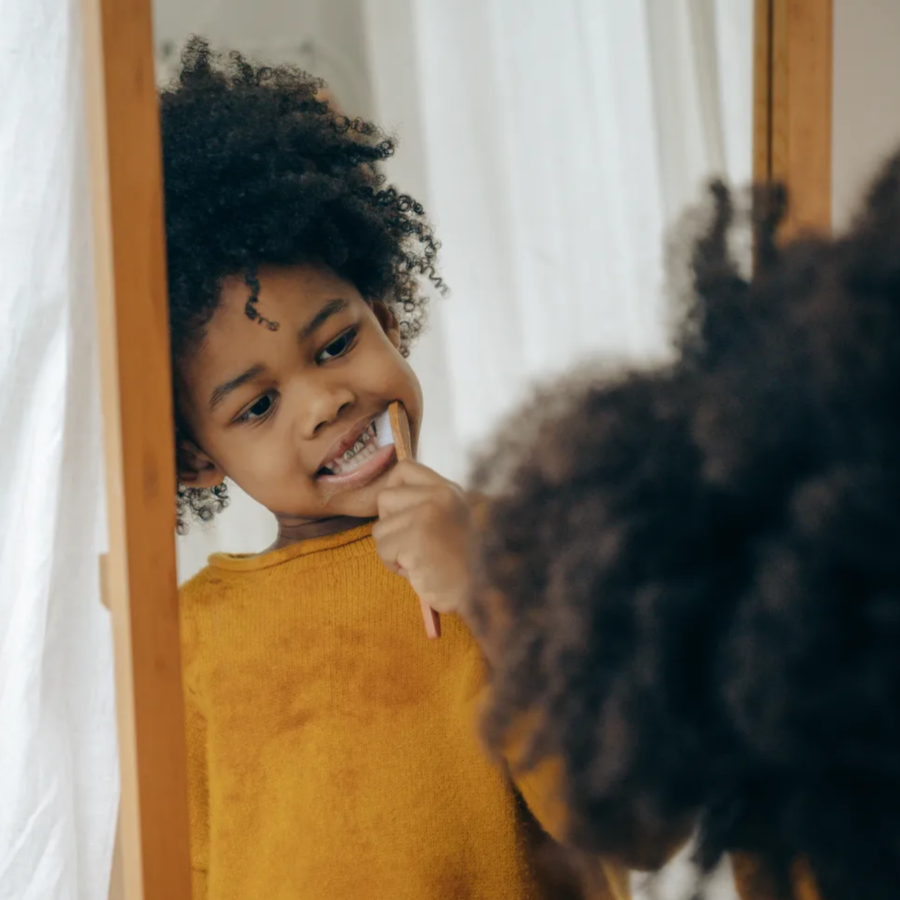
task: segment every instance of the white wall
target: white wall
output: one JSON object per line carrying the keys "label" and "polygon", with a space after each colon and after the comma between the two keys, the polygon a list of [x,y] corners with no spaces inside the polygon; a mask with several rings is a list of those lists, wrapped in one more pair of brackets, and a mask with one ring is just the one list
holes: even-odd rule
{"label": "white wall", "polygon": [[857,206],[860,194],[880,161],[900,145],[900,0],[834,0],[833,165],[833,223],[839,228],[845,225]]}

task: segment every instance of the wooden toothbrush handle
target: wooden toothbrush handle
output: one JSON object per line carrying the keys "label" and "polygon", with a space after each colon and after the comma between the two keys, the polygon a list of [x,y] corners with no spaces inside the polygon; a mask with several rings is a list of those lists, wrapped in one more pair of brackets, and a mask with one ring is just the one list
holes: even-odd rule
{"label": "wooden toothbrush handle", "polygon": [[426,601],[420,599],[420,604],[427,637],[432,640],[441,638],[441,621],[439,613],[430,607]]}
{"label": "wooden toothbrush handle", "polygon": [[[396,401],[389,405],[389,416],[398,461],[412,460],[413,456],[408,418],[404,408],[400,402]],[[439,614],[428,605],[426,601],[420,599],[421,609],[426,632],[429,639],[438,639],[441,635],[441,623]]]}
{"label": "wooden toothbrush handle", "polygon": [[396,401],[390,404],[389,411],[390,423],[398,460],[404,461],[413,459],[408,418],[404,408],[400,402]]}

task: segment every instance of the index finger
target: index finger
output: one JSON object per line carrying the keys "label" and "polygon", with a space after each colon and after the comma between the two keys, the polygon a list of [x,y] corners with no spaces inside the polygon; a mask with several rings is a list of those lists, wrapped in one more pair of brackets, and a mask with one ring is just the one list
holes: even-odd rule
{"label": "index finger", "polygon": [[384,487],[391,488],[406,486],[427,486],[443,482],[443,478],[431,469],[417,462],[409,461],[401,461],[390,471]]}

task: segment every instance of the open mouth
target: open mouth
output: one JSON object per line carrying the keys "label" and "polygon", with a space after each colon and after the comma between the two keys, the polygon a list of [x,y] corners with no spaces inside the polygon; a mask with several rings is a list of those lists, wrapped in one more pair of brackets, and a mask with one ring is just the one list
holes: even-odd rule
{"label": "open mouth", "polygon": [[361,433],[351,447],[320,468],[316,474],[317,477],[339,477],[348,476],[366,467],[366,465],[382,454],[386,448],[378,446],[376,425],[374,419]]}

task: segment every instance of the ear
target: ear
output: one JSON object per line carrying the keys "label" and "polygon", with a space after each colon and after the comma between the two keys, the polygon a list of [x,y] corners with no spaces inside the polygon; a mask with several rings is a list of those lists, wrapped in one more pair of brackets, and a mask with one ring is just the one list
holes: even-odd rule
{"label": "ear", "polygon": [[373,311],[381,326],[390,341],[395,348],[399,349],[401,345],[401,335],[400,326],[396,316],[392,309],[384,301],[373,301],[372,306]]}
{"label": "ear", "polygon": [[215,461],[190,440],[183,440],[178,445],[176,458],[179,482],[186,487],[198,489],[215,487],[224,481],[225,474]]}

